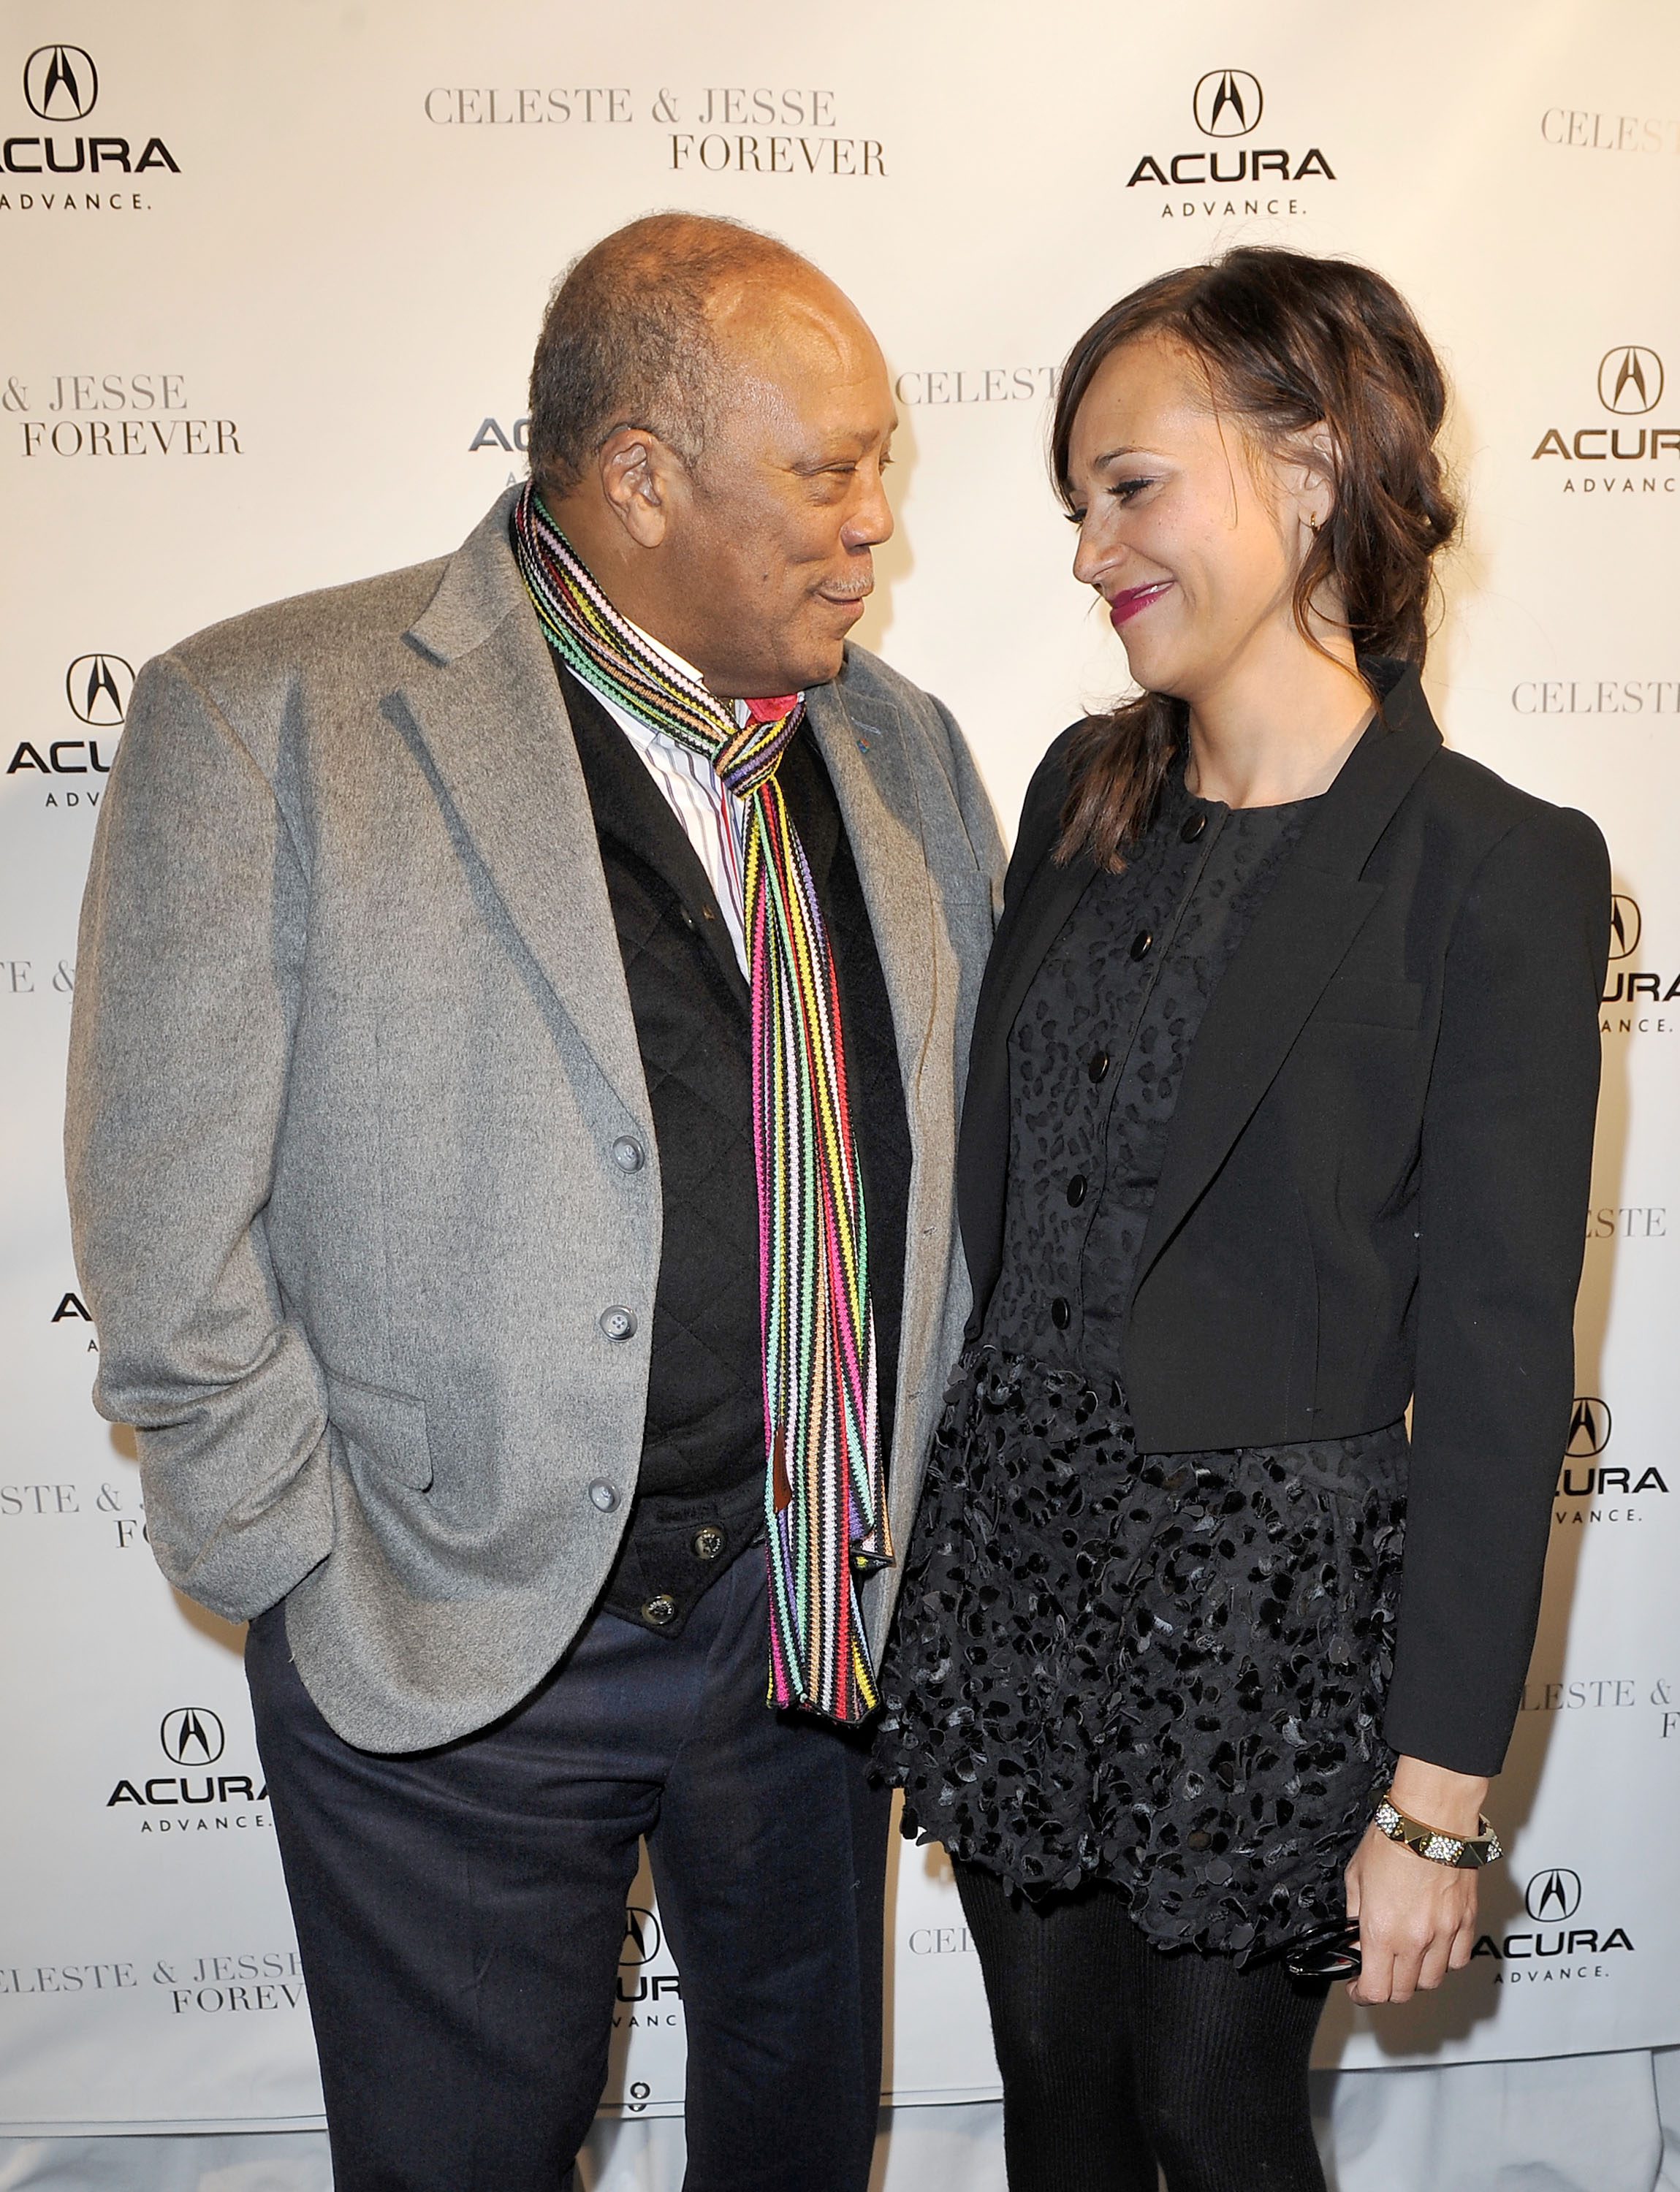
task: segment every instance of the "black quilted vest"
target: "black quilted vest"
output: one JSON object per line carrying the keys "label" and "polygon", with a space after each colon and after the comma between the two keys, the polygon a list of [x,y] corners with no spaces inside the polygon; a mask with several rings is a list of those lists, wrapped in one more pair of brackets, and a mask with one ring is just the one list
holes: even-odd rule
{"label": "black quilted vest", "polygon": [[[660,1159],[663,1201],[663,1248],[654,1310],[647,1415],[637,1505],[604,1603],[668,1635],[677,1635],[695,1598],[758,1533],[764,1463],[757,1196],[751,1112],[749,992],[706,875],[682,826],[640,756],[591,692],[563,668],[558,673],[589,795],[649,1095]],[[854,1124],[864,1180],[876,1324],[883,1452],[889,1452],[898,1359],[911,1146],[889,1003],[854,862],[829,777],[814,739],[803,729],[784,754],[778,778],[814,878],[838,972]]]}

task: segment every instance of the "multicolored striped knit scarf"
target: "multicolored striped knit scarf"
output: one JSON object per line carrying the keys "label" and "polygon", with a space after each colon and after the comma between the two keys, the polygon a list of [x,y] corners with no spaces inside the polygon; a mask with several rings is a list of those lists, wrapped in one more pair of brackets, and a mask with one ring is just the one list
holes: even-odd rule
{"label": "multicolored striped knit scarf", "polygon": [[738,726],[731,708],[650,648],[609,602],[530,485],[514,508],[515,551],[549,645],[575,675],[683,746],[705,756],[745,808],[744,918],[750,976],[767,1464],[765,1493],[770,1589],[770,1703],[803,1705],[840,1721],[857,1721],[873,1710],[877,1695],[856,1593],[859,1576],[892,1560],[879,1458],[874,1332],[862,1184],[852,1125],[837,975],[812,876],[776,779],[777,763],[803,716],[803,700],[748,704],[749,721]]}

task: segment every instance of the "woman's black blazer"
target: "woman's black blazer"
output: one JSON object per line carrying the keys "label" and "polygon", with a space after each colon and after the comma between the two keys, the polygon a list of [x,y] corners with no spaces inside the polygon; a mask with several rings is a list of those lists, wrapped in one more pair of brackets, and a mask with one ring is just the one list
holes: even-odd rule
{"label": "woman's black blazer", "polygon": [[[1384,705],[1304,831],[1213,996],[1186,1068],[1114,1365],[1125,1384],[1143,1451],[1203,1451],[1353,1436],[1391,1423],[1413,1402],[1410,1489],[1399,1634],[1386,1732],[1395,1749],[1465,1772],[1500,1770],[1532,1647],[1557,1471],[1566,1441],[1573,1388],[1573,1310],[1582,1259],[1599,1064],[1598,1012],[1609,933],[1609,856],[1592,821],[1524,793],[1443,745],[1413,667],[1370,663]],[[1001,1264],[1009,1139],[1009,1031],[1038,966],[1094,871],[1088,859],[1054,863],[1068,734],[1051,749],[1030,786],[974,1026],[957,1167],[959,1210],[979,1329]]]}

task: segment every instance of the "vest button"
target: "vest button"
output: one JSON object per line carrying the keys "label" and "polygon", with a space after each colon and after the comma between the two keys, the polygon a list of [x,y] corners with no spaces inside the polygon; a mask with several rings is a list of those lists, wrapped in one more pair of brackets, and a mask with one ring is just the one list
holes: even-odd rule
{"label": "vest button", "polygon": [[676,1618],[678,1610],[676,1601],[667,1594],[659,1592],[645,1602],[641,1610],[643,1620],[654,1629],[665,1629]]}
{"label": "vest button", "polygon": [[637,1140],[629,1137],[621,1137],[614,1141],[612,1146],[612,1152],[615,1163],[626,1173],[635,1173],[641,1169],[645,1160],[643,1147]]}
{"label": "vest button", "polygon": [[726,1541],[724,1532],[716,1525],[704,1525],[697,1531],[692,1541],[692,1550],[696,1557],[707,1561],[714,1560],[724,1550]]}
{"label": "vest button", "polygon": [[609,1340],[615,1343],[626,1340],[634,1334],[637,1327],[636,1316],[628,1307],[614,1304],[603,1310],[597,1320],[600,1330]]}
{"label": "vest button", "polygon": [[1129,956],[1135,962],[1143,961],[1151,949],[1153,941],[1152,933],[1147,930],[1140,930],[1134,939],[1129,948]]}
{"label": "vest button", "polygon": [[1099,1049],[1089,1062],[1087,1069],[1089,1080],[1094,1085],[1100,1083],[1107,1075],[1111,1062],[1109,1054],[1106,1050]]}
{"label": "vest button", "polygon": [[1082,1205],[1085,1198],[1087,1190],[1087,1182],[1083,1174],[1075,1174],[1068,1181],[1066,1190],[1066,1200],[1070,1207],[1077,1208]]}
{"label": "vest button", "polygon": [[1188,843],[1195,842],[1204,831],[1207,825],[1207,816],[1204,813],[1197,812],[1191,813],[1182,825],[1180,834],[1182,842]]}
{"label": "vest button", "polygon": [[614,1487],[605,1481],[598,1479],[591,1481],[588,1488],[588,1496],[591,1504],[597,1510],[605,1513],[614,1510],[618,1504],[618,1496]]}
{"label": "vest button", "polygon": [[1070,1326],[1071,1316],[1071,1305],[1065,1297],[1057,1296],[1050,1302],[1050,1313],[1052,1322],[1058,1330],[1065,1330]]}

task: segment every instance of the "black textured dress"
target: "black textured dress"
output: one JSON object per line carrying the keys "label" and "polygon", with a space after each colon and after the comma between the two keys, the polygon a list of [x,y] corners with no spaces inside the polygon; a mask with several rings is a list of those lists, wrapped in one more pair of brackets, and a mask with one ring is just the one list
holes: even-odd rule
{"label": "black textured dress", "polygon": [[1035,1896],[1101,1878],[1126,1893],[1132,1915],[1154,1943],[1249,1959],[1343,1915],[1342,1872],[1393,1762],[1380,1732],[1392,1650],[1403,1527],[1407,1442],[1398,1423],[1358,1437],[1271,1448],[1161,1456],[1139,1453],[1118,1371],[1121,1321],[1157,1182],[1182,1073],[1210,996],[1316,803],[1235,811],[1190,796],[1176,776],[1123,874],[1095,877],[1046,955],[1009,1035],[1011,1142],[1003,1268],[980,1338],[962,1357],[936,1440],[883,1680],[877,1760],[905,1795],[905,1827]]}

